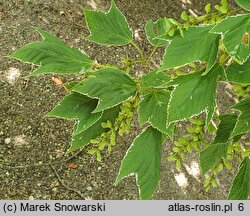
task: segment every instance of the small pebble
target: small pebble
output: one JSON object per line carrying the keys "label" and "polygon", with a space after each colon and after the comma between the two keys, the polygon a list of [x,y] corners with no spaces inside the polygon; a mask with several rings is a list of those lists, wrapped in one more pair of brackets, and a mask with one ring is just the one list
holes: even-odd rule
{"label": "small pebble", "polygon": [[11,141],[11,139],[10,138],[6,138],[5,140],[5,144],[9,144]]}
{"label": "small pebble", "polygon": [[94,188],[98,188],[98,186],[97,182],[92,182],[92,184]]}
{"label": "small pebble", "polygon": [[94,189],[90,186],[88,186],[87,189],[88,191],[92,191]]}
{"label": "small pebble", "polygon": [[29,196],[28,200],[29,199],[30,200],[34,200],[34,197],[33,196]]}
{"label": "small pebble", "polygon": [[102,168],[103,167],[98,167],[98,171],[100,171]]}

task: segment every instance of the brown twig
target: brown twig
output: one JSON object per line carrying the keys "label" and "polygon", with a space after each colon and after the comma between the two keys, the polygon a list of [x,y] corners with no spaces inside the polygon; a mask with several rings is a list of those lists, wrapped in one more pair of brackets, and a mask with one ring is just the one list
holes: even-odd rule
{"label": "brown twig", "polygon": [[69,191],[71,191],[77,194],[77,195],[85,200],[85,198],[80,191],[77,190],[68,186],[69,185],[65,184],[64,180],[62,180],[62,179],[56,170],[51,164],[50,166],[51,168],[55,174],[58,180],[62,185],[62,186],[68,190]]}
{"label": "brown twig", "polygon": [[[13,166],[7,166],[6,168],[2,168],[5,170],[22,169],[24,169],[32,167],[37,167],[50,166],[59,164],[70,161],[72,159],[78,156],[83,150],[82,148],[80,151],[79,149],[79,151],[68,158],[61,160],[47,163],[31,164],[27,165]],[[2,172],[4,171],[0,172],[0,173],[4,173]],[[6,164],[1,164],[4,165]]]}

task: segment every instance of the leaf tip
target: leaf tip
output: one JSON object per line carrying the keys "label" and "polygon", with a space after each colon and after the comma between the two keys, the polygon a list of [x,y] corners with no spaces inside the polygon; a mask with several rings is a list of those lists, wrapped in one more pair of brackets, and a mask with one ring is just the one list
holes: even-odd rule
{"label": "leaf tip", "polygon": [[111,7],[113,7],[117,8],[117,6],[115,2],[115,0],[111,0]]}
{"label": "leaf tip", "polygon": [[[120,176],[120,169],[116,177],[115,182],[113,184],[114,186],[117,186],[118,184],[121,181],[122,177]],[[121,168],[120,168],[121,169]]]}
{"label": "leaf tip", "polygon": [[44,118],[55,117],[50,113],[52,112],[50,112],[46,114],[42,117]]}
{"label": "leaf tip", "polygon": [[45,36],[43,36],[45,32],[41,29],[35,26],[31,26],[32,30],[33,29],[39,34],[43,37]]}
{"label": "leaf tip", "polygon": [[31,26],[31,28],[37,31],[40,30],[39,28],[35,26]]}
{"label": "leaf tip", "polygon": [[15,52],[13,53],[5,56],[1,56],[0,58],[11,58],[9,59],[15,58]]}

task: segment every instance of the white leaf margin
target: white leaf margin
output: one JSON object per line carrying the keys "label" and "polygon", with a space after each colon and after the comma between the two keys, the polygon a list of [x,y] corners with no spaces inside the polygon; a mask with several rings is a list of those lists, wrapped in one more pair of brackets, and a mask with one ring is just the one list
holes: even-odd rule
{"label": "white leaf margin", "polygon": [[[119,102],[114,105],[101,110],[97,112],[96,111],[96,110],[99,106],[99,105],[101,102],[102,101],[101,98],[97,97],[91,96],[87,93],[82,93],[78,91],[76,91],[73,87],[71,91],[76,92],[78,93],[86,96],[93,99],[97,99],[98,101],[98,103],[96,107],[92,112],[93,113],[95,113],[102,112],[106,110],[114,107],[124,102],[126,102],[135,97],[137,93],[138,89],[137,91],[137,88],[134,96],[131,96],[125,100],[121,102]],[[132,78],[127,74],[125,73],[121,70],[117,69],[118,70],[124,75],[126,76],[134,82]],[[88,78],[93,78],[96,76],[94,75],[90,77]],[[135,82],[135,87],[137,86]],[[111,67],[110,69],[112,69]]]}
{"label": "white leaf margin", "polygon": [[[139,121],[140,125],[141,126],[146,124],[150,124],[150,126],[151,126],[155,129],[168,136],[168,134],[160,129],[159,127],[153,125],[152,121],[150,120],[154,117],[151,115],[150,116],[147,120],[147,121],[142,124]],[[166,129],[168,129],[171,123],[176,123],[174,122],[170,122],[168,125],[167,119],[167,115],[166,117]],[[140,104],[141,104],[140,102],[138,109],[137,114],[138,112],[138,119],[140,119],[140,114],[139,109],[140,111]],[[172,140],[174,138],[172,137],[168,137]],[[144,95],[144,97],[150,94],[151,93]],[[172,133],[174,133],[174,129],[175,130],[174,128],[172,131],[171,129]],[[170,97],[168,102],[169,104],[170,99]],[[171,98],[171,94],[170,92],[170,96]],[[142,101],[144,98],[141,100]],[[167,109],[168,111],[168,106]]]}
{"label": "white leaf margin", "polygon": [[[53,115],[49,115],[50,112],[54,109],[59,106],[61,106],[61,104],[65,98],[66,97],[72,95],[72,94],[73,93],[69,94],[63,97],[56,106],[52,108],[52,110],[45,115],[44,118],[57,118],[65,120],[74,121],[75,121],[74,128],[76,127],[77,129],[77,126],[80,121],[77,117],[73,118],[69,118]],[[72,133],[72,137],[73,136],[77,135],[85,131],[95,124],[96,122],[100,120],[103,114],[103,110],[102,112],[101,110],[99,118],[96,119],[92,124],[85,128],[84,129],[83,131],[77,133],[73,133],[75,132],[75,129]],[[91,99],[95,99],[97,98],[93,98],[89,97]]]}
{"label": "white leaf margin", "polygon": [[[123,180],[123,179],[131,176],[135,176],[136,181],[136,185],[138,189],[139,193],[139,196],[141,200],[141,188],[138,182],[138,174],[137,172],[133,172],[128,175],[123,177],[119,179],[118,180],[118,175],[119,177],[121,170],[122,165],[123,167],[124,160],[127,156],[133,147],[135,142],[147,129],[151,127],[152,126],[147,126],[149,127],[144,128],[140,134],[136,136],[132,143],[125,154],[125,155],[122,160],[121,163],[117,176],[114,183],[114,186],[117,186],[119,182]],[[159,179],[158,186],[160,182],[160,181]],[[164,140],[162,143],[163,143],[166,141]],[[159,132],[163,133],[160,131],[159,131]],[[153,128],[155,129],[154,126]]]}
{"label": "white leaf margin", "polygon": [[[105,15],[109,14],[113,6],[115,6],[115,7],[120,13],[125,20],[128,28],[132,34],[132,39],[134,35],[134,32],[132,28],[129,24],[126,17],[125,16],[122,12],[117,6],[114,0],[112,0],[111,3],[111,5],[108,11],[107,12],[100,10],[89,10],[85,9],[88,11],[93,11],[99,13],[105,14]],[[85,39],[91,42],[93,42],[93,41],[88,39],[88,37],[92,35],[92,32],[91,32],[87,21],[86,19],[87,28],[90,33]],[[93,43],[100,45],[104,45],[108,47],[114,46],[118,46],[115,44],[104,44],[96,42]],[[131,40],[129,43],[130,43],[133,41]],[[125,43],[124,45],[126,45]]]}
{"label": "white leaf margin", "polygon": [[[225,37],[225,35],[228,31],[226,33],[222,32],[212,32],[214,28],[218,25],[223,21],[233,17],[237,17],[244,16],[248,15],[249,17],[249,21],[250,19],[250,15],[249,13],[247,14],[240,14],[233,16],[229,16],[223,19],[212,28],[209,32],[209,33],[214,34],[220,34],[221,36],[221,37],[223,44],[225,43],[223,42]],[[236,60],[237,63],[241,65],[243,65],[249,58],[250,56],[250,52],[249,54],[246,58],[244,62],[243,60],[242,62],[237,59]],[[226,51],[231,57],[235,59],[235,57],[230,55],[230,53],[225,46],[224,47]]]}
{"label": "white leaf margin", "polygon": [[[195,113],[189,117],[183,118],[177,120],[171,121],[167,121],[167,127],[168,126],[172,123],[180,122],[181,121],[186,121],[191,118],[193,118],[200,115],[201,114],[205,112],[206,116],[205,126],[207,127],[213,117],[214,113],[217,109],[217,104],[214,100],[213,109],[211,116],[209,116],[209,111],[210,113],[209,106],[205,107],[204,109],[197,113]],[[172,100],[176,87],[180,85],[173,85],[174,88],[170,95],[170,97],[167,110],[168,110],[167,115],[167,120],[169,119],[169,113],[170,103]],[[215,96],[216,97],[216,96],[218,93],[217,89],[216,88]],[[214,99],[216,100],[216,98]]]}
{"label": "white leaf margin", "polygon": [[[55,34],[49,33],[37,27],[32,26],[33,29],[41,36],[42,40],[38,41],[33,41],[35,42],[28,43],[18,49],[17,51],[25,46],[32,45],[37,43],[41,43],[45,41],[46,38],[45,38],[41,32],[42,31],[51,35],[54,37],[55,37],[66,46],[70,47],[71,48],[76,49],[82,54],[86,56],[92,63],[91,67],[88,69],[90,69],[94,66],[94,62],[90,59],[88,54],[84,51],[79,48],[72,47],[65,43],[54,35]],[[16,57],[12,57],[11,54],[10,55],[4,56],[4,57],[12,59],[15,59],[24,63],[27,64],[37,67],[39,67],[36,69],[34,70],[27,75],[25,76],[27,77],[29,77],[41,75],[43,74],[33,74],[37,71],[36,70],[42,66],[40,62],[40,64],[35,64],[31,62],[24,61]],[[52,72],[47,72],[50,74],[55,75],[59,75],[58,73]],[[84,68],[78,73],[82,74],[84,70]],[[73,72],[71,73],[66,73],[69,74],[73,74]]]}
{"label": "white leaf margin", "polygon": [[[237,118],[237,121],[236,121],[234,129],[232,130],[230,138],[232,139],[232,138],[236,136],[241,135],[240,133],[238,134],[234,134],[235,128],[236,130],[238,123],[241,121],[239,120],[240,116],[244,113],[242,111],[234,107],[241,102],[240,100],[240,102],[236,104],[231,107],[233,110],[237,110],[239,113],[240,111],[240,113]],[[247,98],[241,101],[248,100],[249,100],[250,103],[250,98]],[[242,133],[243,134],[245,134],[249,132],[250,131]]]}
{"label": "white leaf margin", "polygon": [[[162,68],[163,66],[163,61],[162,64],[159,66],[161,67],[157,70],[161,71],[159,72],[167,70],[171,68],[177,68],[185,66],[191,64],[193,62],[202,62],[209,63],[205,61],[200,59],[196,59],[192,61],[182,65],[176,66],[174,67]],[[216,63],[216,60],[213,65],[210,66],[210,68],[206,68],[206,72],[205,70],[202,75],[206,75],[209,71],[210,73],[210,71]],[[211,26],[213,25],[207,24],[202,24],[198,26],[192,26],[192,28],[206,27]],[[169,39],[169,44],[166,46],[164,54],[163,59],[166,54],[167,54],[167,50],[168,46],[170,46],[172,42],[174,39],[174,38],[170,40]],[[209,30],[210,32],[213,27]],[[217,53],[218,55],[218,50]],[[185,38],[185,35],[184,36]]]}

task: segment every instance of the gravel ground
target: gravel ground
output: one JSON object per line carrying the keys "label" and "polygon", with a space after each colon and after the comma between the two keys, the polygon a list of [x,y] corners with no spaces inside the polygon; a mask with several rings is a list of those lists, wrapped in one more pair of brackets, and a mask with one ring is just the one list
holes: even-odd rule
{"label": "gravel ground", "polygon": [[[28,78],[24,76],[34,68],[16,61],[1,57],[0,62],[0,191],[0,199],[121,199],[138,199],[138,191],[133,177],[125,178],[116,188],[113,184],[120,162],[133,139],[139,132],[137,126],[133,128],[132,133],[120,139],[112,152],[108,155],[104,155],[101,163],[96,162],[95,158],[83,152],[70,160],[57,164],[52,167],[44,165],[46,163],[66,159],[64,155],[69,146],[73,123],[58,119],[48,119],[43,116],[54,107],[66,93],[63,88],[56,86],[49,75]],[[129,46],[115,48],[111,47],[102,47],[83,40],[88,34],[82,13],[82,7],[107,10],[110,4],[110,0],[57,0],[53,1],[45,0],[0,0],[0,56],[8,55],[31,41],[41,40],[30,26],[37,26],[56,35],[68,44],[84,50],[93,58],[101,62],[114,63],[124,58],[128,53],[135,57],[135,51]],[[231,180],[235,170],[225,172],[219,177],[220,187],[212,190],[208,193],[204,191],[197,161],[197,155],[193,155],[188,158],[186,166],[179,171],[175,168],[175,164],[166,161],[166,157],[172,144],[169,140],[165,145],[162,157],[161,182],[155,194],[153,199],[225,199],[230,187]],[[178,19],[183,9],[192,13],[201,14],[204,10],[204,6],[208,1],[177,0],[145,0],[136,2],[131,0],[124,1],[116,0],[117,4],[127,18],[129,23],[138,34],[138,42],[146,53],[150,52],[152,48],[145,39],[143,32],[144,25],[148,19],[155,19],[166,16]],[[218,90],[221,96],[218,101],[221,108],[225,109],[231,104],[233,99],[224,94],[225,87],[223,83]],[[11,83],[7,82],[5,75],[10,70],[22,75]],[[154,59],[154,64],[158,64],[163,51],[159,49]],[[67,81],[75,78],[61,76],[62,81]],[[77,164],[77,168],[70,168],[69,163]],[[25,168],[13,168],[11,167],[30,165]],[[31,167],[35,164],[40,164],[40,166]],[[220,1],[210,1],[214,4]]]}

